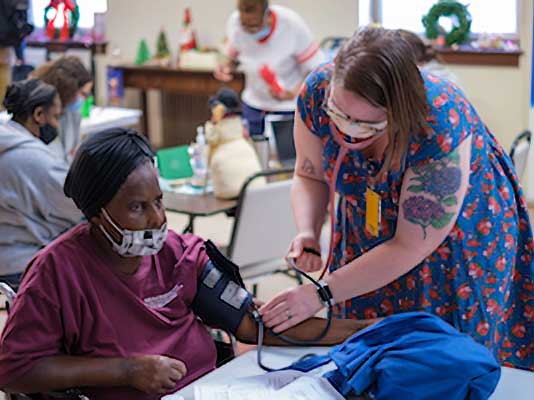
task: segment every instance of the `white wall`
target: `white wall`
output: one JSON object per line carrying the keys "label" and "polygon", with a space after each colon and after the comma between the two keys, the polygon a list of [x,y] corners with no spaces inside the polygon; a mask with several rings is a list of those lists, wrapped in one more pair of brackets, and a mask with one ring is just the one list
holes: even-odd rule
{"label": "white wall", "polygon": [[[145,38],[152,53],[155,51],[157,36],[161,28],[165,29],[171,53],[174,61],[177,53],[179,35],[184,10],[187,6],[191,6],[193,18],[193,25],[197,32],[200,46],[218,47],[224,40],[226,20],[236,6],[238,0],[108,0],[108,12],[106,18],[106,31],[109,42],[109,52],[115,49],[120,49],[120,58],[114,61],[130,63],[134,61],[140,40]],[[334,0],[326,6],[322,1],[300,0],[272,0],[271,4],[280,4],[291,8],[300,14],[308,23],[318,40],[328,36],[350,36],[356,28],[358,17],[357,0]],[[162,136],[159,106],[161,98],[158,92],[149,92],[149,126],[151,137],[155,145],[159,145]],[[136,91],[126,90],[126,105],[139,107],[139,97]],[[98,64],[98,75],[105,78],[107,64],[112,60],[108,57],[100,57]],[[98,83],[99,103],[105,102],[105,80],[100,78]]]}
{"label": "white wall", "polygon": [[[152,52],[154,51],[157,34],[162,27],[166,30],[172,54],[176,54],[178,36],[184,8],[190,4],[193,14],[193,24],[199,35],[200,44],[206,46],[216,46],[221,43],[224,36],[225,21],[234,8],[237,0],[136,0],[109,0],[109,8],[107,18],[107,35],[110,42],[110,49],[120,48],[122,61],[130,63],[134,60],[139,42],[142,38],[146,39]],[[521,58],[520,67],[448,66],[460,79],[469,98],[474,104],[483,119],[507,150],[514,138],[521,130],[529,128],[529,101],[532,37],[532,16],[533,0],[520,0],[521,9],[519,22],[522,47],[525,53]],[[304,17],[319,40],[327,36],[338,35],[349,36],[357,27],[358,0],[332,0],[328,2],[307,0],[273,0],[272,4],[280,4],[292,8]],[[104,67],[108,60],[102,59],[100,63],[100,76],[104,75]],[[132,105],[136,105],[136,97],[130,94],[127,101]],[[157,103],[157,96],[153,94],[150,98],[153,103]],[[157,123],[152,123],[151,128],[157,129]],[[101,79],[100,86],[105,83]]]}
{"label": "white wall", "polygon": [[[106,20],[107,26],[107,35],[111,46],[120,48],[123,58],[130,61],[134,59],[140,39],[145,38],[153,52],[158,32],[162,27],[166,30],[172,54],[176,54],[178,37],[182,21],[183,9],[188,6],[192,6],[193,24],[198,33],[200,46],[216,46],[223,41],[226,20],[237,4],[237,0],[136,0],[109,0],[108,13]],[[326,8],[323,1],[299,0],[282,0],[272,2],[290,7],[304,17],[315,34],[318,40],[326,36],[339,35],[349,36],[355,30],[357,22],[357,0],[332,0]]]}

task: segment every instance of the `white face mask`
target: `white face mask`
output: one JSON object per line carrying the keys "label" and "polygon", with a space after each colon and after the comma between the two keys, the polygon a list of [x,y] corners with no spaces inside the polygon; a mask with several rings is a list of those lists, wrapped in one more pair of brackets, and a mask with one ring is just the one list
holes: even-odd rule
{"label": "white face mask", "polygon": [[151,230],[142,230],[134,231],[120,228],[111,218],[106,210],[102,208],[102,213],[105,218],[113,227],[116,231],[122,235],[122,243],[117,243],[101,224],[99,227],[112,246],[113,250],[123,257],[136,257],[141,256],[154,255],[158,253],[164,245],[167,235],[167,223],[165,222],[159,229]]}
{"label": "white face mask", "polygon": [[348,136],[357,139],[367,139],[382,134],[387,126],[387,121],[373,123],[357,122],[352,120],[341,111],[335,104],[332,99],[332,96],[330,95],[327,102],[326,111],[328,115],[339,130]]}

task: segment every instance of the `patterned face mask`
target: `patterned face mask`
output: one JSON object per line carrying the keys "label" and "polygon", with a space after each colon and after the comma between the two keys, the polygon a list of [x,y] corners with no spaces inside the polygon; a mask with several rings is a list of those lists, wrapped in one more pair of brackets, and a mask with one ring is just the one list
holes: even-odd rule
{"label": "patterned face mask", "polygon": [[104,217],[113,227],[116,231],[122,235],[122,241],[118,244],[102,225],[98,226],[112,246],[113,250],[123,257],[136,257],[141,256],[154,255],[158,253],[164,245],[167,235],[167,223],[165,222],[159,229],[151,230],[129,230],[120,228],[112,219],[106,210],[102,208],[102,213]]}

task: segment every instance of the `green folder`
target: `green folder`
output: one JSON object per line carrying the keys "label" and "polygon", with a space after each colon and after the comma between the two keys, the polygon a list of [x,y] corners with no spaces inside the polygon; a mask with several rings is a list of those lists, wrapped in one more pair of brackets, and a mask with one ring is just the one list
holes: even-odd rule
{"label": "green folder", "polygon": [[183,146],[174,147],[161,150],[156,153],[158,167],[162,178],[171,180],[178,179],[189,178],[193,176],[193,171],[190,164],[190,159],[188,151],[189,145],[185,145]]}

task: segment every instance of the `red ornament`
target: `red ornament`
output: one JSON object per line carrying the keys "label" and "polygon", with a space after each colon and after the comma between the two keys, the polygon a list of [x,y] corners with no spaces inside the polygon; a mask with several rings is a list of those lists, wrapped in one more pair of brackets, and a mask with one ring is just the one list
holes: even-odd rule
{"label": "red ornament", "polygon": [[195,49],[197,48],[197,40],[196,33],[192,27],[192,13],[190,8],[187,8],[184,10],[183,25],[180,37],[180,47],[179,45],[180,52],[183,52]]}
{"label": "red ornament", "polygon": [[[56,31],[55,22],[59,15],[59,11],[61,4],[63,4],[63,8],[62,12],[63,16],[63,26],[59,30],[59,40],[68,40],[71,36],[72,27],[69,22],[72,18],[72,16],[76,11],[77,6],[75,0],[51,0],[49,4],[45,9],[46,31],[46,35],[51,39],[57,38]],[[48,14],[50,10],[55,10],[54,16],[48,21]]]}

